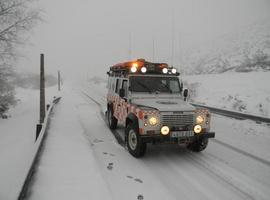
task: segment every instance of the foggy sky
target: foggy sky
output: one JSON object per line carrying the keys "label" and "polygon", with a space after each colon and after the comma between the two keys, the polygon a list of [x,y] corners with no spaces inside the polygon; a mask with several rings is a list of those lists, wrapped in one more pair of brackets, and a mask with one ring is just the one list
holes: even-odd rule
{"label": "foggy sky", "polygon": [[[264,19],[269,16],[270,10],[270,0],[264,0],[146,0],[54,0],[39,0],[38,4],[44,11],[44,18],[45,22],[40,24],[36,27],[29,40],[32,45],[25,46],[22,50],[22,54],[26,57],[19,59],[17,68],[20,70],[24,69],[38,73],[39,65],[39,53],[45,53],[45,65],[47,73],[55,73],[60,69],[66,78],[75,78],[84,79],[88,76],[93,76],[96,74],[100,76],[104,76],[110,65],[120,62],[125,61],[129,58],[129,49],[131,49],[131,58],[145,58],[152,61],[153,55],[153,40],[155,48],[155,61],[166,61],[171,62],[172,48],[172,41],[174,41],[174,54],[178,55],[184,50],[194,46],[202,44],[202,42],[209,42],[225,34],[239,30],[243,27]],[[174,64],[178,64],[174,59]]]}

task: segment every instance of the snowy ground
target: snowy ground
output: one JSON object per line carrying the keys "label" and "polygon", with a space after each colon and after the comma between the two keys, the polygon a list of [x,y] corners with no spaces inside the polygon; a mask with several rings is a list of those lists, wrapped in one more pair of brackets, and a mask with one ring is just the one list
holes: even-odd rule
{"label": "snowy ground", "polygon": [[[141,159],[134,159],[123,146],[119,145],[104,122],[104,100],[105,84],[101,83],[97,84],[92,84],[83,88],[85,92],[101,104],[101,108],[77,89],[70,91],[69,89],[65,92],[63,100],[55,111],[47,143],[32,192],[32,199],[72,199],[76,197],[80,199],[87,199],[94,197],[99,200],[103,194],[103,199],[137,199],[140,194],[146,199],[193,199],[268,199],[270,183],[270,157],[268,153],[270,149],[269,127],[264,124],[259,125],[250,121],[240,121],[219,116],[213,115],[213,128],[217,133],[216,139],[211,141],[208,147],[204,152],[196,154],[176,145],[171,146],[165,145],[149,146],[146,156]],[[119,128],[118,132],[123,138],[123,128]],[[64,116],[71,116],[64,120]]]}
{"label": "snowy ground", "polygon": [[249,73],[231,73],[217,74],[207,75],[185,76],[183,78],[186,87],[190,89],[191,100],[195,102],[204,104],[220,108],[224,108],[230,110],[263,116],[270,117],[270,72],[251,72]]}
{"label": "snowy ground", "polygon": [[[39,119],[39,90],[16,88],[17,98],[20,99],[16,107],[12,108],[8,113],[12,116],[8,119],[0,119],[0,199],[10,200],[11,199],[16,199],[21,188],[35,153],[37,147],[35,144],[35,137],[36,125]],[[46,89],[47,95],[46,93],[47,103],[49,103],[52,98],[56,93],[56,88],[52,87]]]}
{"label": "snowy ground", "polygon": [[[270,148],[270,127],[266,124],[259,124],[246,120],[237,120],[215,115],[212,120],[212,130],[216,132],[216,139],[211,140],[207,149],[200,153],[193,153],[178,145],[148,145],[146,156],[140,159],[133,158],[125,148],[118,143],[104,121],[105,101],[105,83],[101,82],[97,83],[91,82],[83,86],[66,85],[63,94],[63,98],[57,105],[51,118],[51,122],[44,150],[31,192],[31,199],[124,199],[137,199],[140,195],[145,199],[256,199],[269,199],[270,193],[270,158],[269,154]],[[16,188],[12,187],[12,182],[18,182],[10,170],[5,168],[1,168],[0,190],[0,199],[12,199],[10,192],[15,192]],[[100,107],[80,91],[82,90],[101,104]],[[123,138],[123,128],[119,127],[117,131]],[[9,182],[9,191],[4,190],[6,182]],[[14,162],[21,163],[21,159],[13,158]],[[6,146],[3,150],[9,151],[10,147]],[[17,163],[15,169],[20,170]],[[10,160],[4,157],[8,163]]]}

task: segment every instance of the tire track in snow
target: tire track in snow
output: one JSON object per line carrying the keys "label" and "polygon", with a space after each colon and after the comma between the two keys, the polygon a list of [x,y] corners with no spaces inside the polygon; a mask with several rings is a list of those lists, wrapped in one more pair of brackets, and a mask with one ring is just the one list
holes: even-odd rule
{"label": "tire track in snow", "polygon": [[[100,149],[97,151],[93,151],[95,152],[94,154],[101,168],[105,166],[106,170],[104,170],[102,174],[103,174],[104,180],[108,180],[106,182],[110,191],[113,197],[114,195],[115,197],[114,191],[116,190],[113,190],[110,184],[111,182],[110,178],[108,178],[106,174],[108,173],[117,174],[117,178],[119,178],[118,176],[119,172],[117,173],[117,167],[115,170],[115,163],[116,165],[118,159],[115,157],[117,157],[115,153],[108,153],[108,151],[103,151]],[[88,103],[91,105],[95,104],[99,106],[100,108],[100,117],[98,114],[98,118],[104,123],[104,120],[107,125],[106,118],[102,110],[101,104],[87,94],[83,93],[79,93],[82,98]],[[81,120],[79,120],[84,130],[84,134],[90,145],[92,149],[95,145],[95,139],[90,136],[89,137],[88,130],[85,126]],[[130,175],[128,179],[126,174],[122,176],[126,178],[127,182],[130,182],[129,179],[133,179],[135,186],[136,184],[135,188],[140,190],[141,186],[138,187],[138,183],[143,185],[143,181],[139,178],[136,178],[131,176]],[[139,190],[138,193],[134,195],[136,199],[144,199],[144,196]],[[121,138],[120,141],[116,141],[122,146],[125,148],[124,142],[122,145],[122,139],[120,135],[118,136]],[[105,140],[100,143],[106,143],[106,139]],[[112,133],[113,132],[109,129],[108,129],[110,133]],[[116,138],[115,134],[112,134],[115,136],[111,136],[115,138]],[[134,196],[130,198],[134,200]],[[105,160],[100,157],[106,158]],[[122,148],[120,147],[120,148],[122,152]],[[112,141],[107,141],[107,142],[111,142]],[[116,144],[115,142],[112,143]],[[105,171],[108,170],[107,172]]]}
{"label": "tire track in snow", "polygon": [[204,160],[199,156],[195,155],[194,153],[190,152],[189,157],[190,160],[197,165],[197,166],[205,171],[207,171],[213,176],[215,176],[221,180],[226,184],[233,189],[234,189],[241,193],[245,196],[248,198],[246,199],[254,200],[258,198],[254,197],[256,195],[260,195],[258,194],[254,194],[257,192],[251,190],[244,185],[234,180],[233,177],[226,175],[222,172],[222,169],[218,169],[218,168],[210,164]]}
{"label": "tire track in snow", "polygon": [[[150,163],[150,168],[155,168],[154,172],[155,172],[161,181],[164,182],[164,187],[169,186],[170,192],[177,196],[181,193],[183,199],[195,199],[192,193],[199,195],[201,199],[224,199],[218,197],[218,194],[222,196],[226,194],[227,192],[235,198],[231,199],[246,199],[253,200],[257,198],[255,198],[247,192],[241,188],[235,187],[238,186],[222,173],[222,169],[216,171],[212,163],[205,162],[210,165],[209,170],[203,161],[197,159],[196,154],[195,154],[184,148],[181,148],[181,155],[178,154],[177,148],[170,146],[165,146],[168,147],[169,151],[162,151],[157,155],[162,162],[166,164],[166,171],[164,174],[164,165],[160,165],[157,160],[149,159],[153,161],[148,161],[147,167]],[[171,180],[177,179],[182,180],[179,182],[175,182]],[[205,187],[209,188],[206,191]],[[205,183],[208,186],[204,186]]]}
{"label": "tire track in snow", "polygon": [[253,159],[270,167],[270,161],[266,160],[252,154],[242,150],[231,145],[221,141],[215,138],[214,138],[210,141],[213,141],[225,147],[235,151],[245,156],[249,157]]}
{"label": "tire track in snow", "polygon": [[[85,97],[89,99],[93,102],[99,106],[100,110],[100,114],[102,118],[108,127],[108,124],[106,118],[106,113],[105,115],[102,111],[102,105],[97,101],[86,93],[87,92],[82,91],[81,92]],[[125,143],[121,136],[121,134],[116,130],[111,130],[111,131],[115,137],[118,143],[125,148]]]}

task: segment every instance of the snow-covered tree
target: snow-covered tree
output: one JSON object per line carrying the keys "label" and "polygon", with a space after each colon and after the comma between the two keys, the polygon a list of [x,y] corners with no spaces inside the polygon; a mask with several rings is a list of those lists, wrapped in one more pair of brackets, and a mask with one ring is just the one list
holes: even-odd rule
{"label": "snow-covered tree", "polygon": [[9,78],[16,59],[18,55],[17,49],[18,45],[22,45],[26,43],[27,35],[29,32],[40,19],[40,10],[32,6],[35,4],[32,4],[34,0],[0,0],[0,117],[14,102],[14,90],[12,86],[9,81]]}

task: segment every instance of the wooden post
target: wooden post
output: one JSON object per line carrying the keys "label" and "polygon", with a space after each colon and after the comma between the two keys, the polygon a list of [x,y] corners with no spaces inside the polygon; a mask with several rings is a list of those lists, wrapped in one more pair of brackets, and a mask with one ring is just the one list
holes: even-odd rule
{"label": "wooden post", "polygon": [[60,71],[58,69],[58,91],[62,90],[61,89],[61,80]]}
{"label": "wooden post", "polygon": [[41,54],[40,59],[40,123],[41,125],[44,121],[45,115],[46,110],[45,112],[45,83],[44,66],[44,54]]}

